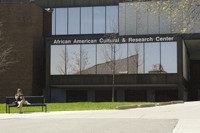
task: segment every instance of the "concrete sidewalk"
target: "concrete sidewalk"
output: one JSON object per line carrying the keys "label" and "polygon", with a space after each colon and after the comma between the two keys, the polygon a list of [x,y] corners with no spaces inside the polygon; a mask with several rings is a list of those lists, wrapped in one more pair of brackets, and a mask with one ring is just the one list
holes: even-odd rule
{"label": "concrete sidewalk", "polygon": [[145,108],[141,108],[125,110],[110,110],[88,111],[73,111],[59,112],[37,113],[13,114],[0,114],[0,127],[1,131],[5,131],[7,133],[16,132],[25,133],[40,133],[44,132],[53,133],[57,132],[58,133],[107,133],[200,133],[200,114],[199,116],[200,108],[200,102],[186,102],[186,103],[152,107]]}

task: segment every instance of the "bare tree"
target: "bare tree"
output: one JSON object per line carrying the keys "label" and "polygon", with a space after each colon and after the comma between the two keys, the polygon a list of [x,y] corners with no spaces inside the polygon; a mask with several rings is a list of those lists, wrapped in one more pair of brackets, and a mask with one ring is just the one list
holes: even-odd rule
{"label": "bare tree", "polygon": [[3,72],[4,72],[9,69],[9,67],[10,65],[15,63],[17,62],[14,58],[10,56],[13,52],[13,45],[9,44],[6,39],[7,38],[4,38],[3,32],[2,28],[3,30],[3,24],[4,23],[0,22],[0,73]]}
{"label": "bare tree", "polygon": [[80,53],[76,53],[76,52],[72,54],[76,55],[74,57],[76,58],[71,58],[74,60],[74,64],[72,66],[72,71],[77,74],[81,74],[81,71],[85,70],[89,64],[88,54],[88,50],[87,52],[86,50],[81,48]]}
{"label": "bare tree", "polygon": [[[81,72],[82,71],[86,69],[89,64],[88,53],[89,52],[84,49],[81,49],[79,54],[79,51],[78,53],[76,52],[70,53],[67,48],[67,45],[65,45],[65,49],[62,50],[60,54],[60,62],[57,66],[57,71],[61,74],[62,74],[66,75],[70,73],[71,74],[80,74]],[[71,58],[70,55],[73,55]]]}
{"label": "bare tree", "polygon": [[60,63],[57,67],[58,72],[61,74],[62,74],[66,75],[68,72],[68,70],[70,65],[69,64],[69,59],[68,50],[65,45],[65,50],[62,50],[61,55],[60,53],[61,58]]}
{"label": "bare tree", "polygon": [[[103,55],[106,62],[106,64],[111,71],[112,73],[112,102],[115,102],[115,82],[116,66],[116,60],[119,60],[121,59],[121,56],[117,56],[119,57],[116,59],[116,53],[120,51],[120,45],[116,45],[116,43],[110,43],[106,45],[102,45],[105,47],[102,50]],[[114,21],[113,19],[111,22],[111,27],[108,27],[111,29],[112,33],[104,35],[106,39],[110,39],[113,40],[118,38],[117,30],[117,26],[115,22]]]}

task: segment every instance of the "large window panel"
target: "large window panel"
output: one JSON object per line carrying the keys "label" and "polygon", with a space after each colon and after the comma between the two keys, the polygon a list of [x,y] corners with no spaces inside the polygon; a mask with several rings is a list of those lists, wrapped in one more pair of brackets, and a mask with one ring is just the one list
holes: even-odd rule
{"label": "large window panel", "polygon": [[56,35],[68,34],[67,33],[67,8],[56,8]]}
{"label": "large window panel", "polygon": [[81,8],[81,34],[92,34],[92,7],[83,7],[85,8]]}
{"label": "large window panel", "polygon": [[81,74],[96,74],[96,44],[89,44],[85,45],[82,45],[81,48]]}
{"label": "large window panel", "polygon": [[118,33],[118,6],[107,6],[106,9],[106,33]]}
{"label": "large window panel", "polygon": [[111,44],[97,44],[97,74],[112,74],[113,66],[113,62],[114,56],[112,52],[111,52],[113,48],[113,45]]}
{"label": "large window panel", "polygon": [[[170,14],[171,16],[170,10],[169,12],[161,11],[160,12],[160,33],[162,34],[171,33],[171,21],[170,18],[171,20]],[[163,2],[164,5],[162,6],[166,6],[170,3],[168,2]]]}
{"label": "large window panel", "polygon": [[143,67],[144,69],[143,65],[144,67],[143,53],[144,55],[143,51],[144,47],[143,49],[143,43],[129,43],[128,46],[128,73],[131,74],[144,73],[144,70]]}
{"label": "large window panel", "polygon": [[127,72],[127,65],[128,61],[127,58],[128,60],[127,55],[127,44],[125,43],[123,44],[115,44],[115,73],[118,74],[126,74]]}
{"label": "large window panel", "polygon": [[125,23],[125,27],[126,35],[135,35],[136,33],[137,28],[136,23],[136,16],[137,8],[136,8],[138,4],[132,5],[129,4],[131,3],[128,3],[124,6],[126,6],[125,17],[126,18]]}
{"label": "large window panel", "polygon": [[160,27],[159,20],[159,14],[160,16],[159,12],[159,8],[157,4],[158,3],[152,2],[150,4],[149,2],[148,13],[148,33],[151,34],[159,34],[159,29],[160,29],[159,25]]}
{"label": "large window panel", "polygon": [[141,2],[139,5],[140,8],[136,8],[138,9],[137,14],[136,23],[137,27],[136,25],[137,29],[137,34],[147,34],[148,26],[148,14],[146,2]]}
{"label": "large window panel", "polygon": [[161,45],[161,64],[165,72],[170,73],[177,73],[177,43],[175,42],[162,42]]}
{"label": "large window panel", "polygon": [[54,7],[52,14],[52,35],[55,35],[55,30],[56,26],[55,28],[55,23],[56,17],[55,19],[56,9]]}
{"label": "large window panel", "polygon": [[125,30],[126,26],[126,4],[124,3],[119,3],[119,35],[126,35],[126,28]]}
{"label": "large window panel", "polygon": [[145,73],[152,73],[150,72],[156,73],[156,72],[160,73],[160,68],[161,70],[160,65],[160,43],[145,43]]}
{"label": "large window panel", "polygon": [[51,73],[50,71],[51,75],[64,75],[65,73],[65,45],[52,45],[51,48],[51,57],[50,61],[51,63],[50,62]]}
{"label": "large window panel", "polygon": [[94,7],[94,33],[105,33],[105,7]]}
{"label": "large window panel", "polygon": [[80,8],[69,8],[68,12],[69,10],[69,22],[68,20],[69,24],[69,33],[67,34],[80,34]]}
{"label": "large window panel", "polygon": [[69,62],[68,67],[69,65],[68,74],[72,75],[79,74],[80,74],[80,64],[81,66],[80,62],[81,64],[80,57],[80,45],[68,45],[67,48],[69,55],[68,53],[69,58]]}

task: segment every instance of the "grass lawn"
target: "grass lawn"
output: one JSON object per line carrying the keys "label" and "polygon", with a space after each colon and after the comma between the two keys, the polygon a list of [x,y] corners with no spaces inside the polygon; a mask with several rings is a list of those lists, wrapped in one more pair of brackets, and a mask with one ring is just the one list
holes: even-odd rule
{"label": "grass lawn", "polygon": [[[64,111],[81,110],[105,110],[114,109],[118,106],[134,105],[143,104],[151,104],[148,102],[75,102],[71,103],[47,103],[47,110],[48,112],[55,111]],[[40,112],[42,111],[41,107],[24,107],[23,110],[23,112]],[[0,113],[6,113],[6,105],[4,104],[0,104]],[[18,110],[16,107],[11,107],[13,108],[10,108],[11,113],[15,113],[19,111]],[[154,104],[153,102],[152,104]]]}

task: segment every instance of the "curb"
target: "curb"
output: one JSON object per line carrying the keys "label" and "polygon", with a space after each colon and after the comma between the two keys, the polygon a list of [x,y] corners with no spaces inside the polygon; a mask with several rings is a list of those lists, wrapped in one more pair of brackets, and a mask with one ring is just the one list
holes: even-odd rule
{"label": "curb", "polygon": [[161,106],[175,104],[180,104],[185,102],[183,101],[170,101],[168,102],[163,102],[156,104],[148,104],[134,105],[122,106],[118,106],[114,109],[121,110],[128,109],[141,108],[152,107]]}

